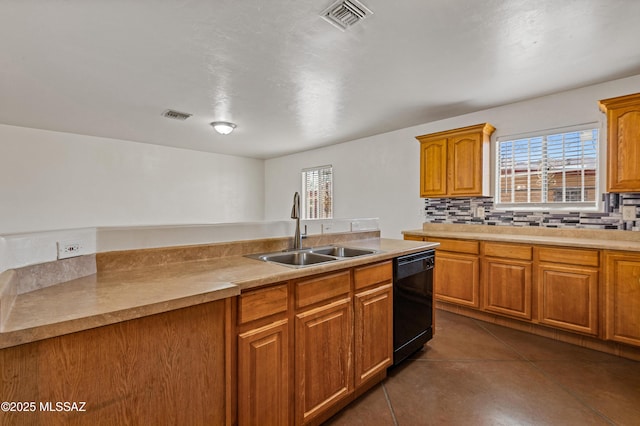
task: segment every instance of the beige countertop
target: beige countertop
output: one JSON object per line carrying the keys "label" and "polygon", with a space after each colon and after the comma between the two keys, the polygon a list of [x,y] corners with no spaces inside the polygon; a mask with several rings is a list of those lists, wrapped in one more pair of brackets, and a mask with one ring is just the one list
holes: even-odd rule
{"label": "beige countertop", "polygon": [[411,235],[438,238],[469,239],[474,240],[521,243],[614,250],[631,251],[640,251],[640,232],[632,231],[604,230],[553,228],[525,227],[454,224],[429,224],[425,223],[421,229],[403,231],[403,235]]}
{"label": "beige countertop", "polygon": [[230,297],[237,295],[243,290],[268,284],[320,273],[381,261],[435,247],[434,243],[375,238],[347,242],[346,247],[378,249],[380,253],[297,269],[236,255],[204,260],[184,262],[126,270],[102,271],[80,278],[17,295],[10,310],[0,325],[0,348],[7,347],[56,336]]}

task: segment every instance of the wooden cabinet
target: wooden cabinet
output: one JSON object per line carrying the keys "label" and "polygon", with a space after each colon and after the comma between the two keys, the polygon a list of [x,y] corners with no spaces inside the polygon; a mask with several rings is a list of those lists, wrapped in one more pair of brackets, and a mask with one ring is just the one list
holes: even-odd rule
{"label": "wooden cabinet", "polygon": [[607,157],[607,192],[635,192],[640,191],[640,143],[640,93],[613,98],[600,101],[600,107],[607,117],[607,138],[608,142]]}
{"label": "wooden cabinet", "polygon": [[240,334],[238,338],[238,419],[239,425],[284,425],[288,423],[289,396],[288,387],[289,380],[288,351],[288,320],[281,320],[263,327]]}
{"label": "wooden cabinet", "polygon": [[532,247],[526,245],[485,242],[483,246],[484,257],[482,262],[483,274],[482,285],[484,290],[483,295],[483,308],[488,311],[512,316],[528,320],[532,320]]}
{"label": "wooden cabinet", "polygon": [[447,131],[424,135],[415,137],[420,141],[420,197],[434,197],[478,196],[489,195],[489,184],[488,179],[483,179],[484,171],[489,169],[489,157],[490,136],[496,129],[490,124],[485,123]]}
{"label": "wooden cabinet", "polygon": [[419,239],[441,243],[436,249],[436,266],[434,272],[434,292],[438,308],[485,320],[493,321],[518,329],[619,355],[637,359],[640,348],[640,251],[621,251],[536,244],[442,238],[406,233],[405,239]]}
{"label": "wooden cabinet", "polygon": [[357,268],[354,272],[354,284],[356,291],[354,298],[355,370],[355,388],[361,386],[391,365],[393,360],[393,301],[392,262],[385,262],[375,265]]}
{"label": "wooden cabinet", "polygon": [[244,292],[237,298],[237,422],[241,425],[253,425],[320,424],[366,389],[386,377],[386,368],[393,363],[393,269],[391,260],[298,279]]}
{"label": "wooden cabinet", "polygon": [[605,272],[606,286],[605,290],[606,304],[606,338],[612,340],[640,347],[640,253],[606,251],[605,256]]}
{"label": "wooden cabinet", "polygon": [[296,424],[306,424],[314,421],[332,406],[353,392],[354,386],[352,341],[353,343],[353,328],[351,286],[351,274],[349,270],[309,279],[300,280],[294,283],[296,304],[299,309],[295,316],[295,390]]}
{"label": "wooden cabinet", "polygon": [[238,319],[239,327],[237,356],[238,370],[237,392],[238,396],[238,425],[285,425],[289,423],[290,403],[289,383],[290,379],[289,350],[289,323],[286,315],[288,304],[286,283],[241,294],[238,300]]}
{"label": "wooden cabinet", "polygon": [[599,252],[595,250],[560,248],[554,247],[540,247],[535,249],[538,302],[538,318],[540,323],[568,330],[594,335],[598,335],[598,300]]}
{"label": "wooden cabinet", "polygon": [[422,140],[418,137],[421,142],[420,147],[420,197],[435,197],[448,195],[447,188],[447,172],[448,168],[447,153],[447,139],[428,139]]}
{"label": "wooden cabinet", "polygon": [[473,307],[479,307],[479,243],[475,241],[448,239],[440,239],[428,238],[428,241],[441,243],[437,250],[434,272],[434,294],[436,299]]}
{"label": "wooden cabinet", "polygon": [[99,425],[146,424],[224,425],[232,422],[226,415],[230,383],[226,368],[227,357],[231,346],[227,333],[230,302],[219,300],[193,306],[7,348],[0,350],[0,365],[2,369],[0,391],[3,401],[35,401],[39,406],[48,402],[67,401],[77,403],[77,408],[82,408],[80,402],[86,402],[85,412],[0,412],[0,425],[67,425],[76,424]]}

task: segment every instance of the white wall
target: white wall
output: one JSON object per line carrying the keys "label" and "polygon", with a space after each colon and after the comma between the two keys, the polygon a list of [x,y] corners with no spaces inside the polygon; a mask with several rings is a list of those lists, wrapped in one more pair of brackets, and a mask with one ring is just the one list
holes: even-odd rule
{"label": "white wall", "polygon": [[[419,197],[419,145],[414,136],[486,122],[493,124],[496,128],[492,141],[497,137],[591,122],[600,122],[604,153],[605,129],[605,116],[599,110],[597,100],[640,92],[640,75],[632,77],[481,111],[310,151],[267,160],[265,166],[265,220],[281,220],[289,214],[288,207],[293,192],[301,190],[300,173],[302,168],[330,164],[334,165],[334,217],[378,217],[382,237],[401,238],[401,230],[420,228],[424,219],[422,212],[424,202]],[[489,173],[485,177],[492,179]]]}
{"label": "white wall", "polygon": [[334,218],[361,217],[378,217],[382,237],[401,238],[400,232],[402,223],[415,228],[421,222],[422,200],[418,198],[419,188],[418,162],[419,148],[417,141],[410,143],[414,135],[409,131],[400,131],[371,137],[329,147],[268,160],[265,165],[265,220],[277,220],[285,218],[289,215],[292,195],[296,191],[301,191],[301,182],[300,173],[302,168],[328,164],[333,165],[334,181]]}
{"label": "white wall", "polygon": [[121,226],[167,224],[202,224],[226,222],[263,221],[264,184],[264,161],[118,140],[4,125],[0,125],[0,234],[106,226]]}
{"label": "white wall", "polygon": [[58,253],[57,243],[73,242],[81,244],[77,255],[83,255],[96,253],[96,230],[93,228],[85,228],[83,229],[71,229],[55,231],[51,231],[0,236],[0,272],[13,268],[53,261],[57,259]]}

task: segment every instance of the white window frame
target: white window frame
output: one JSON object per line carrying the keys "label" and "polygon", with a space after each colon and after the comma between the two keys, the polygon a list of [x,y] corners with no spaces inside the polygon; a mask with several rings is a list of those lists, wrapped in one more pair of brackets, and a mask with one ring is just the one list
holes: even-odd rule
{"label": "white window frame", "polygon": [[[302,219],[307,220],[312,220],[333,219],[333,214],[334,197],[333,194],[333,170],[332,165],[319,166],[303,169],[301,173],[301,201]],[[329,177],[328,182],[324,182],[329,187],[320,188],[321,183],[319,174],[328,172]],[[313,179],[313,174],[318,174],[316,180]],[[309,187],[308,184],[317,185],[316,187]],[[313,191],[316,192],[314,196]]]}
{"label": "white window frame", "polygon": [[[600,189],[603,163],[601,157],[603,132],[601,123],[594,122],[577,125],[537,131],[520,134],[500,136],[496,138],[494,153],[494,158],[495,162],[494,167],[494,206],[495,210],[530,211],[588,211],[593,212],[601,210],[602,204]],[[501,143],[512,141],[542,137],[546,138],[547,136],[581,131],[586,130],[597,130],[598,134],[596,139],[595,150],[595,200],[582,202],[500,202],[501,180],[501,162],[500,149]],[[565,189],[571,190],[573,187],[565,185]]]}

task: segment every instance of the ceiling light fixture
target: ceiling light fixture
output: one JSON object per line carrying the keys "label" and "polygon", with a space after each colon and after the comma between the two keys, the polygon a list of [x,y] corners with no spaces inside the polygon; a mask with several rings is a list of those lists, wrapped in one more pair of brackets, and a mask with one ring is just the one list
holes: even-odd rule
{"label": "ceiling light fixture", "polygon": [[215,131],[222,135],[226,135],[231,133],[237,126],[236,124],[229,122],[217,121],[209,123],[214,127]]}

